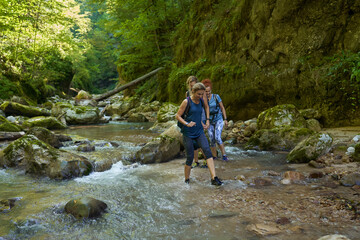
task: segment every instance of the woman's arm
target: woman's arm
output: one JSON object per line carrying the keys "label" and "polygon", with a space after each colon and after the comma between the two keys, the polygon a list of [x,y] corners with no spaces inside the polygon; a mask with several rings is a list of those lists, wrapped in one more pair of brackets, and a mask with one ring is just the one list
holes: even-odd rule
{"label": "woman's arm", "polygon": [[206,122],[206,126],[205,124],[206,128],[204,129],[208,129],[210,124],[210,120],[209,122],[210,116],[209,107],[208,100],[206,96],[206,94],[204,94],[203,97],[204,106],[205,110]]}
{"label": "woman's arm", "polygon": [[228,124],[227,118],[226,111],[224,107],[222,100],[219,104],[220,108],[222,112],[224,123],[226,127]]}
{"label": "woman's arm", "polygon": [[185,110],[188,103],[188,101],[186,98],[181,104],[177,113],[176,116],[175,116],[178,121],[184,125],[188,127],[192,127],[192,126],[196,125],[196,123],[192,121],[189,123],[184,120],[181,116],[182,116]]}

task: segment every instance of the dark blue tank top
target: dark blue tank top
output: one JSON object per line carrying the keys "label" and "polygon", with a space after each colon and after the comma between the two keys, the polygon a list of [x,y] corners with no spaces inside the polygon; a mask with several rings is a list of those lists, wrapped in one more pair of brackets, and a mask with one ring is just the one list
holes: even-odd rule
{"label": "dark blue tank top", "polygon": [[192,121],[196,123],[196,125],[192,127],[183,126],[183,131],[182,131],[184,135],[190,138],[196,138],[200,136],[204,131],[203,132],[203,127],[201,123],[202,109],[203,109],[202,105],[202,101],[200,100],[199,104],[194,103],[191,99],[192,98],[188,98],[190,101],[190,108],[187,116],[185,119],[185,121],[189,123]]}

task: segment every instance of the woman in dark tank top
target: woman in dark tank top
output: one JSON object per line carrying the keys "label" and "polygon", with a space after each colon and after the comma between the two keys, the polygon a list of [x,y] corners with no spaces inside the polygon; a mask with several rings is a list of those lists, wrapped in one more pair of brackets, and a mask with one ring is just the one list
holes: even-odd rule
{"label": "woman in dark tank top", "polygon": [[[194,155],[194,140],[200,146],[204,153],[211,177],[211,184],[219,186],[223,184],[216,175],[214,163],[212,154],[209,145],[208,141],[205,135],[204,130],[201,119],[202,109],[202,103],[201,99],[203,98],[205,91],[205,86],[201,83],[196,83],[193,87],[191,91],[191,97],[184,100],[181,105],[176,115],[177,120],[183,125],[182,130],[183,136],[183,140],[187,156],[184,173],[185,173],[185,183],[189,183],[189,179],[191,170],[191,166],[193,161]],[[191,104],[187,115],[184,120],[182,117],[188,104]]]}

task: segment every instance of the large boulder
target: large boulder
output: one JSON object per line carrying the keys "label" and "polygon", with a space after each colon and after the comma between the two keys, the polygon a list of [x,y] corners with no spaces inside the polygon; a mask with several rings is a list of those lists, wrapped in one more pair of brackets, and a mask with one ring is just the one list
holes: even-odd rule
{"label": "large boulder", "polygon": [[56,134],[53,133],[49,130],[45,128],[41,127],[33,127],[25,134],[29,135],[33,135],[37,137],[40,140],[46,143],[55,148],[59,148],[63,146]]}
{"label": "large boulder", "polygon": [[127,120],[129,122],[148,122],[149,120],[141,113],[134,113],[130,115]]}
{"label": "large boulder", "polygon": [[87,175],[91,172],[93,168],[91,163],[84,157],[64,151],[56,149],[38,139],[38,138],[32,135],[26,135],[21,138],[16,140],[7,146],[4,150],[0,151],[0,167],[14,167],[24,169],[28,173],[36,175],[45,176],[54,179],[65,179]]}
{"label": "large boulder", "polygon": [[333,141],[332,137],[327,134],[323,133],[317,133],[302,141],[288,154],[287,158],[289,162],[296,163],[307,163],[326,153],[330,148]]}
{"label": "large boulder", "polygon": [[247,143],[245,147],[249,149],[272,150],[291,150],[300,142],[315,133],[313,131],[307,128],[297,128],[287,126],[289,127],[279,127],[271,129],[263,129],[255,132],[251,137]]}
{"label": "large boulder", "polygon": [[52,109],[52,115],[56,117],[60,117],[63,116],[68,124],[74,125],[85,124],[95,124],[101,122],[102,117],[98,108],[89,106],[74,106],[70,104],[66,103],[56,103]]}
{"label": "large boulder", "polygon": [[157,163],[166,162],[173,159],[175,157],[180,153],[180,142],[176,139],[165,135],[160,137],[156,138],[149,142],[138,151],[136,153],[134,158],[134,162],[140,162],[144,164]]}
{"label": "large boulder", "polygon": [[162,133],[159,135],[164,137],[168,136],[168,137],[176,139],[180,144],[182,149],[183,147],[184,149],[183,142],[183,135],[180,130],[180,128],[176,125],[178,124],[173,124],[173,125]]}
{"label": "large boulder", "polygon": [[65,125],[56,118],[55,117],[51,117],[39,116],[40,117],[35,117],[25,120],[23,124],[23,127],[27,128],[36,127],[42,127],[53,130],[56,129],[64,129],[68,127]]}
{"label": "large boulder", "polygon": [[171,121],[175,120],[175,116],[179,108],[179,106],[175,104],[171,103],[164,103],[159,110],[157,114],[157,121],[160,123]]}
{"label": "large boulder", "polygon": [[105,211],[107,207],[107,204],[102,201],[89,197],[84,197],[86,198],[74,199],[68,202],[65,206],[65,212],[70,214],[74,216],[74,217],[78,219],[87,218],[93,218],[101,216]]}
{"label": "large boulder", "polygon": [[286,104],[284,105],[278,105],[272,108],[266,110],[259,114],[257,122],[257,128],[260,129],[269,129],[277,127],[288,126],[300,128],[305,128],[306,126],[306,122],[304,118],[296,108],[294,105],[290,104]]}
{"label": "large boulder", "polygon": [[29,117],[42,116],[50,116],[51,114],[49,110],[42,108],[35,107],[31,106],[28,106],[14,102],[5,101],[2,105],[1,103],[0,109],[3,111],[8,115],[20,115]]}
{"label": "large boulder", "polygon": [[7,132],[17,132],[22,131],[22,127],[21,127],[16,124],[11,122],[4,117],[2,116],[0,116],[0,131]]}

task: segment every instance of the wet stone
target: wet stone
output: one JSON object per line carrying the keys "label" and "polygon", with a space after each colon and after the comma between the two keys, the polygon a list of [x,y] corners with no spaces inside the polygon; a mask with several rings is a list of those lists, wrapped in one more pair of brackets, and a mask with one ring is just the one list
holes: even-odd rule
{"label": "wet stone", "polygon": [[83,144],[77,147],[77,151],[84,152],[90,152],[95,151],[95,146],[90,144]]}
{"label": "wet stone", "polygon": [[291,223],[291,221],[286,217],[281,217],[277,219],[276,222],[277,224],[284,225]]}
{"label": "wet stone", "polygon": [[316,162],[317,161],[312,160],[307,164],[311,167],[318,168],[324,168],[325,167],[324,164]]}
{"label": "wet stone", "polygon": [[309,174],[309,178],[315,179],[320,178],[321,178],[325,175],[321,172],[315,171],[316,172],[312,172]]}
{"label": "wet stone", "polygon": [[232,217],[238,215],[237,213],[229,211],[223,210],[213,210],[209,213],[209,217],[212,218],[225,218]]}
{"label": "wet stone", "polygon": [[262,178],[255,178],[254,181],[255,186],[268,186],[272,185],[272,181],[270,179]]}

